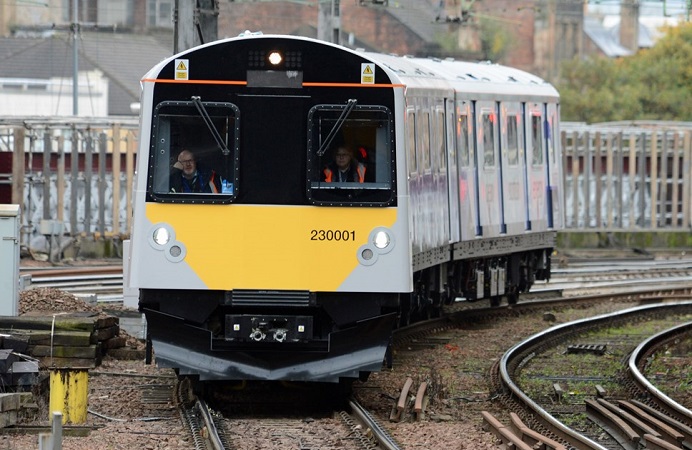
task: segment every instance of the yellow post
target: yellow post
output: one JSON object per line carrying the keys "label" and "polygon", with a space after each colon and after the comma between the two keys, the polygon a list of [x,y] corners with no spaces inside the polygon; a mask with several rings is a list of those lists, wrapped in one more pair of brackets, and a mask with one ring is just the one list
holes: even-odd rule
{"label": "yellow post", "polygon": [[88,374],[87,369],[51,369],[50,378],[50,419],[55,411],[62,413],[62,423],[82,424],[86,422],[87,416]]}

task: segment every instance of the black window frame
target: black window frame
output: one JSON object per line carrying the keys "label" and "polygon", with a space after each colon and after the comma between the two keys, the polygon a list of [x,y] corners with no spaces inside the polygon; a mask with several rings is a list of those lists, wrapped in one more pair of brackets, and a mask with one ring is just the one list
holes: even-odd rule
{"label": "black window frame", "polygon": [[[174,115],[172,111],[166,114],[169,108],[180,111],[177,115],[181,117],[192,117],[199,118],[201,125],[206,128],[205,121],[192,101],[184,101],[164,100],[156,105],[152,118],[150,138],[150,155],[148,168],[147,189],[148,200],[165,203],[212,204],[219,204],[232,203],[237,197],[239,193],[240,128],[241,124],[240,110],[237,105],[229,102],[201,102],[204,108],[212,119],[219,116],[214,110],[228,109],[229,113],[225,115],[232,118],[233,125],[225,144],[230,153],[227,157],[231,159],[230,175],[226,174],[227,180],[232,182],[233,189],[232,193],[225,192],[213,193],[198,193],[162,192],[156,190],[156,184],[162,182],[159,177],[166,176],[160,173],[165,163],[168,167],[170,177],[173,154],[172,147],[172,134],[167,131],[167,141],[162,141],[163,117]],[[215,151],[222,153],[222,149],[218,147]],[[213,140],[209,129],[209,141]],[[182,113],[189,109],[189,114]],[[169,124],[171,119],[166,119]],[[191,143],[190,148],[195,146]]]}
{"label": "black window frame", "polygon": [[[396,205],[396,180],[395,133],[393,115],[389,107],[378,105],[356,105],[345,119],[335,139],[324,148],[325,129],[321,130],[317,123],[320,114],[327,113],[333,115],[327,120],[336,122],[345,106],[341,104],[316,104],[308,111],[306,188],[308,201],[313,205],[324,206],[366,206],[379,207]],[[387,177],[387,181],[367,180],[363,183],[354,182],[340,183],[322,181],[322,171],[326,163],[331,158],[330,149],[343,138],[341,131],[349,128],[349,122],[357,120],[369,121],[356,118],[369,113],[380,115],[369,122],[384,124],[385,128],[381,137],[374,136],[377,144],[382,138],[383,148],[371,148],[366,150],[376,157],[376,165],[385,164],[382,168],[377,168],[376,177],[380,174]],[[346,143],[356,152],[360,150],[354,143],[346,139]]]}

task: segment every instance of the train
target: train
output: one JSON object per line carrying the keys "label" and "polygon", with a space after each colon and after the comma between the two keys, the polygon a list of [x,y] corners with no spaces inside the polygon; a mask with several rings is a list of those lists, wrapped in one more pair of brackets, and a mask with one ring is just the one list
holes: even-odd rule
{"label": "train", "polygon": [[[147,336],[157,364],[201,381],[251,380],[341,383],[365,378],[384,367],[394,328],[441,314],[449,306],[462,301],[515,302],[538,280],[548,280],[557,231],[563,227],[559,127],[559,93],[549,82],[524,71],[492,63],[390,55],[350,48],[310,38],[249,32],[186,50],[157,64],[142,79],[139,143],[133,195],[134,210],[126,277],[130,288],[139,292],[139,310],[146,316]],[[180,176],[186,177],[193,189],[182,189]],[[186,174],[184,164],[196,170]]]}

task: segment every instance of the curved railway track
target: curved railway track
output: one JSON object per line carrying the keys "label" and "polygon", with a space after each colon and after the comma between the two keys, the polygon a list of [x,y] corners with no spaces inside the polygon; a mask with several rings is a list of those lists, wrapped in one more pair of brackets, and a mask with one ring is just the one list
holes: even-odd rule
{"label": "curved railway track", "polygon": [[[651,384],[640,376],[635,380],[616,377],[609,373],[604,375],[594,375],[592,371],[584,370],[578,372],[592,375],[577,377],[561,374],[556,370],[551,377],[545,376],[553,360],[545,357],[546,361],[540,361],[549,352],[555,357],[556,349],[589,331],[593,333],[600,329],[614,330],[626,323],[648,320],[651,325],[656,321],[659,328],[665,328],[683,319],[692,317],[692,302],[678,302],[631,309],[554,327],[515,345],[503,357],[499,365],[499,381],[504,392],[504,401],[529,412],[520,415],[531,417],[527,421],[536,427],[545,430],[548,436],[577,449],[637,449],[641,445],[647,448],[666,448],[655,446],[662,433],[652,431],[653,424],[646,427],[639,424],[651,422],[650,415],[642,413],[631,407],[633,398],[636,404],[645,403],[654,410],[669,409],[665,402],[657,398]],[[531,387],[532,395],[525,392],[529,380],[522,375],[535,365],[541,366],[536,371],[543,374],[544,384],[552,383],[554,388],[553,403],[546,402],[545,388]],[[609,333],[610,345],[615,347],[632,345],[632,336],[617,336]],[[565,401],[568,391],[553,381],[566,379],[576,385],[577,394]],[[679,407],[677,412],[679,419],[688,422],[692,416],[687,407]],[[595,427],[583,420],[586,417],[599,426]],[[682,435],[681,425],[667,425],[678,428],[678,435]],[[680,439],[676,448],[684,448]],[[597,365],[594,357],[589,364]],[[635,363],[630,361],[630,370]],[[629,410],[626,414],[622,412],[625,408]],[[689,333],[689,325],[684,330]],[[566,420],[571,426],[564,425]],[[608,383],[609,389],[603,388]]]}

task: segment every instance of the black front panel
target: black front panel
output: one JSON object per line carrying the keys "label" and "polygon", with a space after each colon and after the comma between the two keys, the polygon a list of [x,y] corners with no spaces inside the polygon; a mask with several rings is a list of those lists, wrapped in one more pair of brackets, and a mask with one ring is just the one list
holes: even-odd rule
{"label": "black front panel", "polygon": [[[299,39],[255,38],[243,40],[230,40],[182,54],[189,79],[156,83],[153,106],[165,112],[159,105],[178,103],[186,106],[187,122],[200,124],[193,132],[173,133],[182,119],[172,119],[161,114],[152,121],[152,152],[150,165],[149,200],[215,203],[298,205],[389,206],[395,203],[394,145],[393,94],[391,86],[376,87],[361,84],[361,73],[367,60],[349,51],[317,42]],[[320,152],[322,142],[333,129],[340,135],[333,142],[347,141],[358,155],[368,153],[357,162],[368,167],[358,186],[321,184],[323,170],[334,156],[335,148],[326,148]],[[202,192],[193,197],[169,188],[154,179],[154,172],[161,174],[173,173],[182,147],[178,142],[192,145],[192,153],[201,157],[200,166],[208,169],[202,186],[211,186],[212,193]],[[352,102],[356,106],[344,127],[332,127],[341,110]],[[195,116],[197,104],[206,105],[213,125],[208,127],[201,118]],[[160,73],[159,80],[175,80],[175,62],[170,62]],[[380,68],[375,70],[375,83],[390,83],[389,76]],[[221,135],[231,152],[223,154],[223,147],[216,144],[214,133]],[[221,183],[215,187],[208,179],[212,166]],[[274,50],[281,51],[282,60],[273,66],[270,58]],[[314,109],[319,105],[331,105],[332,111]],[[204,149],[194,149],[195,142],[204,145]],[[223,111],[216,104],[230,105]]]}

